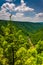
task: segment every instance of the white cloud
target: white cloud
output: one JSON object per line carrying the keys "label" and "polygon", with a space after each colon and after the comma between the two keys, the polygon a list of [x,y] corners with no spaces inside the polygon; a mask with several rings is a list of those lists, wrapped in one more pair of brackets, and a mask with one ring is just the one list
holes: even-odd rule
{"label": "white cloud", "polygon": [[32,22],[43,22],[43,18],[35,17],[32,19]]}
{"label": "white cloud", "polygon": [[27,11],[32,12],[34,9],[27,7],[23,5],[21,6],[19,6],[15,8],[15,11],[22,12],[26,12]]}
{"label": "white cloud", "polygon": [[23,17],[25,15],[22,13],[16,13],[16,15],[14,16],[19,17]]}
{"label": "white cloud", "polygon": [[[20,17],[20,16],[17,16],[20,15],[21,13],[17,13],[15,16],[14,15],[12,16],[12,20],[17,20],[17,21],[28,21],[28,22],[43,22],[43,13],[38,13],[38,14],[35,14],[35,16],[34,17],[24,17],[24,16],[22,16]],[[19,14],[17,15],[17,14]]]}
{"label": "white cloud", "polygon": [[32,18],[30,17],[26,17],[22,16],[24,17],[20,17],[13,15],[12,16],[12,20],[15,21],[28,21],[26,22],[32,21]]}
{"label": "white cloud", "polygon": [[[24,14],[22,13],[16,13],[16,15],[12,15],[12,18],[10,18],[14,21],[22,21],[35,22],[42,22],[43,20],[43,16],[42,18],[40,17],[34,16],[36,17],[31,18],[33,17],[24,17]],[[11,13],[6,12],[6,10],[1,10],[0,13],[0,19],[7,20],[11,19],[9,18],[10,14]]]}
{"label": "white cloud", "polygon": [[0,13],[0,19],[5,20],[9,20],[10,13],[5,11],[6,10],[1,10]]}
{"label": "white cloud", "polygon": [[37,15],[36,13],[36,17],[43,17],[43,13],[38,13]]}
{"label": "white cloud", "polygon": [[24,3],[24,0],[21,0],[21,3]]}
{"label": "white cloud", "polygon": [[9,10],[9,11],[13,11],[15,7],[15,4],[11,3],[4,3],[1,7],[1,9],[6,9],[6,11]]}
{"label": "white cloud", "polygon": [[[24,3],[24,0],[21,0],[21,5],[20,5],[16,7],[15,4],[11,3],[7,3],[7,2],[2,5],[1,7],[3,10],[3,8],[10,11],[13,11],[16,12],[14,11],[18,12],[16,11],[21,12],[28,12],[26,11],[31,12],[35,11],[34,10],[34,9],[27,6],[26,7],[26,3]],[[10,1],[11,0],[9,0],[9,1]]]}
{"label": "white cloud", "polygon": [[26,3],[24,3],[24,0],[21,0],[21,5],[16,7],[15,10],[16,11],[23,12],[27,11],[31,12],[35,10],[34,9],[26,6]]}
{"label": "white cloud", "polygon": [[34,15],[36,16],[34,17],[33,17],[32,21],[35,22],[33,21],[38,22],[43,22],[43,13],[39,13]]}

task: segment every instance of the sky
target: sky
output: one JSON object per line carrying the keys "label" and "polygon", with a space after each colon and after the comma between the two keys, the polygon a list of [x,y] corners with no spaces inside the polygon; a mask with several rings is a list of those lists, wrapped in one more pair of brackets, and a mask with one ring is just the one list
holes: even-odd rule
{"label": "sky", "polygon": [[34,22],[43,22],[43,0],[0,0],[0,19],[3,20],[9,20],[10,18],[11,13],[12,15],[11,20],[16,21],[21,21]]}

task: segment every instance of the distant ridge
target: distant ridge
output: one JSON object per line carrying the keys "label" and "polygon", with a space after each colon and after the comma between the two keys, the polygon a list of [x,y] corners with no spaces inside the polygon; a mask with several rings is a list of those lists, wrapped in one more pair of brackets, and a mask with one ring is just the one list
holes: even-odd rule
{"label": "distant ridge", "polygon": [[[23,22],[19,21],[11,21],[12,23],[15,27],[16,25],[16,28],[21,29],[25,32],[28,33],[26,32],[30,32],[33,33],[39,29],[43,28],[43,22],[36,22],[38,23],[30,22],[25,22],[21,21]],[[10,22],[10,19],[9,21],[7,20],[0,20],[0,25],[5,25]],[[25,31],[25,30],[26,30],[27,31]]]}
{"label": "distant ridge", "polygon": [[[42,25],[43,22],[36,22],[24,21],[11,21],[13,22],[21,22],[26,23],[24,22],[29,23],[41,23]],[[1,21],[9,21],[11,20],[0,20]]]}

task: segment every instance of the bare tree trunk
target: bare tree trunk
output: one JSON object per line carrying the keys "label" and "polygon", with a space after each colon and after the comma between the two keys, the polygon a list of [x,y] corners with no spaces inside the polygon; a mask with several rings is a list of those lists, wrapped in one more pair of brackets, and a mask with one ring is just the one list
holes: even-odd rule
{"label": "bare tree trunk", "polygon": [[14,65],[14,48],[12,46],[12,65]]}

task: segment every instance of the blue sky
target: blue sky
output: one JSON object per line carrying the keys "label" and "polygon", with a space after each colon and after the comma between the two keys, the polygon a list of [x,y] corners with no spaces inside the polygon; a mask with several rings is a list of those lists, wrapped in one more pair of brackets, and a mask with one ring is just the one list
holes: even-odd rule
{"label": "blue sky", "polygon": [[37,22],[43,22],[43,0],[0,0],[0,19],[4,19],[5,21],[5,19],[9,20],[9,16],[11,15],[12,12],[12,18],[10,19],[18,21],[24,21]]}

